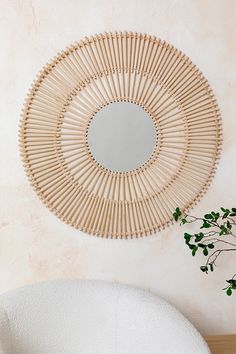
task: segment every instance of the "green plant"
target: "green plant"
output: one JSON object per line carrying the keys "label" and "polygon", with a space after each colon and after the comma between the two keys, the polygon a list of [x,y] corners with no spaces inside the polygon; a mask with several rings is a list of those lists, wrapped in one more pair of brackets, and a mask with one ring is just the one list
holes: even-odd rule
{"label": "green plant", "polygon": [[[218,257],[222,255],[223,253],[236,251],[236,236],[234,233],[234,228],[236,232],[236,208],[221,208],[220,211],[215,212],[213,211],[206,214],[202,217],[195,217],[182,212],[178,206],[174,211],[173,216],[175,221],[180,221],[180,225],[190,224],[195,222],[200,223],[200,229],[198,233],[191,234],[186,232],[184,234],[185,243],[189,248],[193,256],[195,256],[197,252],[202,252],[206,258],[207,256],[205,264],[200,267],[201,271],[207,274],[214,271]],[[224,289],[229,297],[236,289],[236,273],[231,279],[227,280],[226,279],[227,285]]]}

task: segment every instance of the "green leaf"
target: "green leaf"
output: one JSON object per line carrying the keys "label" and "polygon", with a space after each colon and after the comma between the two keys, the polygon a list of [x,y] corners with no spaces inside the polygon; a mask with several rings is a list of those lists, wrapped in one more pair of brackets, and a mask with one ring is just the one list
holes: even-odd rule
{"label": "green leaf", "polygon": [[213,243],[207,245],[208,248],[213,249],[215,247]]}
{"label": "green leaf", "polygon": [[192,256],[195,256],[196,252],[197,252],[198,248],[196,245],[195,247],[192,251]]}
{"label": "green leaf", "polygon": [[192,235],[188,233],[184,233],[184,237],[186,238],[187,237],[192,237]]}
{"label": "green leaf", "polygon": [[182,224],[185,224],[189,222],[185,219],[187,218],[183,218],[181,221]]}
{"label": "green leaf", "polygon": [[206,266],[201,266],[200,268],[202,272],[206,272],[207,274],[208,270],[208,267]]}
{"label": "green leaf", "polygon": [[220,213],[218,212],[216,213],[214,213],[214,221],[217,221],[219,219],[220,215]]}
{"label": "green leaf", "polygon": [[232,228],[232,224],[231,226],[229,219],[227,222],[227,227],[230,231]]}
{"label": "green leaf", "polygon": [[230,213],[230,210],[228,209],[226,209],[222,217],[222,219],[224,219],[228,217]]}
{"label": "green leaf", "polygon": [[190,242],[192,235],[188,234],[189,233],[184,233],[185,242],[188,244]]}
{"label": "green leaf", "polygon": [[173,213],[173,217],[176,222],[178,221],[178,215],[175,213]]}
{"label": "green leaf", "polygon": [[201,228],[210,228],[211,226],[210,222],[209,224],[205,219],[203,222],[203,225],[199,228],[203,229]]}
{"label": "green leaf", "polygon": [[221,231],[220,231],[219,235],[227,235],[228,233],[228,229],[224,226],[226,225],[221,225],[220,227]]}
{"label": "green leaf", "polygon": [[208,255],[208,251],[206,246],[203,250],[203,253],[206,257]]}
{"label": "green leaf", "polygon": [[232,295],[232,291],[231,287],[228,287],[226,291],[227,295],[230,296]]}
{"label": "green leaf", "polygon": [[175,210],[175,212],[173,214],[174,220],[177,221],[178,221],[179,217],[183,214],[182,213],[179,207],[178,206]]}
{"label": "green leaf", "polygon": [[213,269],[213,264],[211,263],[209,264],[211,272],[213,272],[214,268]]}
{"label": "green leaf", "polygon": [[207,246],[205,244],[199,243],[198,242],[198,247],[205,248]]}
{"label": "green leaf", "polygon": [[204,234],[202,233],[198,233],[200,234],[196,234],[195,237],[195,242],[199,242],[200,241],[204,238]]}
{"label": "green leaf", "polygon": [[226,280],[228,283],[234,285],[232,286],[236,286],[236,279],[229,279],[231,280]]}
{"label": "green leaf", "polygon": [[214,217],[210,214],[205,214],[204,217],[206,219],[213,219]]}

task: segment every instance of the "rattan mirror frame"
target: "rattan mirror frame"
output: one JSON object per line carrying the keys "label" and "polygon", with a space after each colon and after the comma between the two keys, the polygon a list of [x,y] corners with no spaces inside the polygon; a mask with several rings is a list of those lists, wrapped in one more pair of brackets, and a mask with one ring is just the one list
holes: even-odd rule
{"label": "rattan mirror frame", "polygon": [[[20,127],[20,150],[25,170],[33,187],[45,205],[63,221],[87,233],[105,237],[125,238],[143,236],[159,231],[173,222],[172,213],[177,205],[184,210],[188,210],[194,206],[206,191],[214,175],[220,152],[222,137],[221,119],[219,109],[213,93],[207,81],[199,70],[186,55],[166,42],[145,34],[129,32],[116,32],[96,35],[74,44],[60,53],[41,70],[31,88],[24,106]],[[146,163],[135,170],[121,173],[108,170],[95,161],[88,147],[88,127],[95,114],[106,105],[121,101],[136,103],[149,113],[154,122],[158,136],[154,153]]]}

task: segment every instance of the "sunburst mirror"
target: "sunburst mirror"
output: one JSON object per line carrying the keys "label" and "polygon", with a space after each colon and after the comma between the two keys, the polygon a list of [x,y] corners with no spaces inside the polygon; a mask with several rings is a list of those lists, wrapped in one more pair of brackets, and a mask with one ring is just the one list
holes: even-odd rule
{"label": "sunburst mirror", "polygon": [[183,210],[189,210],[206,191],[214,174],[221,144],[221,121],[218,107],[212,91],[207,81],[188,57],[168,43],[145,34],[126,32],[116,32],[96,35],[74,44],[62,52],[41,70],[28,95],[23,111],[20,127],[20,148],[24,166],[33,187],[46,206],[61,219],[76,228],[88,233],[105,237],[125,238],[141,236],[157,232],[172,223],[172,213],[177,205]]}

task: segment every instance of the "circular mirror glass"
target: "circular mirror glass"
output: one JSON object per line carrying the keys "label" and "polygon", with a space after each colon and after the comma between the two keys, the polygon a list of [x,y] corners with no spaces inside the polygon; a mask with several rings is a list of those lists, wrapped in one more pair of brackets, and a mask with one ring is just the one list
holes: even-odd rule
{"label": "circular mirror glass", "polygon": [[127,102],[115,102],[103,108],[95,115],[91,121],[88,132],[88,143],[91,152],[96,161],[109,170],[116,172],[125,172],[133,170],[139,167],[147,161],[154,151],[156,143],[157,135],[156,129],[153,121],[149,114],[141,107],[135,104]]}

